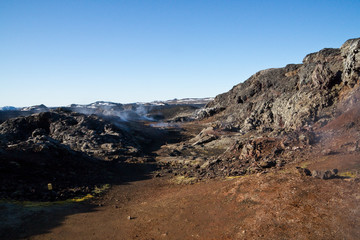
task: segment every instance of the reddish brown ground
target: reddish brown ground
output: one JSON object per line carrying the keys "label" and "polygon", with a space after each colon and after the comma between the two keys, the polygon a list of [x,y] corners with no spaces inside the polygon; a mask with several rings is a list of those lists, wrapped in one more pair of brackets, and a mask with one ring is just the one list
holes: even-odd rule
{"label": "reddish brown ground", "polygon": [[[294,171],[244,177],[230,180],[212,181],[190,185],[179,185],[171,184],[167,179],[156,179],[144,180],[114,187],[102,199],[96,200],[95,204],[101,206],[90,209],[87,204],[82,204],[68,213],[55,228],[52,222],[65,212],[56,210],[54,215],[38,216],[36,218],[47,218],[40,225],[38,221],[28,223],[24,226],[28,232],[46,232],[38,235],[33,235],[24,239],[260,239],[359,239],[360,233],[360,182],[353,179],[346,180],[342,179],[322,180],[309,177],[302,177]],[[133,219],[128,221],[128,215]],[[21,234],[26,236],[26,231]]]}

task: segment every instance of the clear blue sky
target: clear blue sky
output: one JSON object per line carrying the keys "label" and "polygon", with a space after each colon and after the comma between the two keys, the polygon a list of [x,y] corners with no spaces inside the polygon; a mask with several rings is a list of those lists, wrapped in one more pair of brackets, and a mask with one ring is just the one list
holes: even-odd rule
{"label": "clear blue sky", "polygon": [[326,47],[340,47],[343,42],[350,38],[360,37],[360,0],[292,1],[226,1],[172,0],[86,1],[73,0],[45,1],[1,0],[0,5],[0,105],[26,106],[44,103],[48,106],[57,106],[75,103],[89,103],[99,100],[122,102],[148,101],[190,97],[210,97],[229,90],[232,86],[245,80],[257,71],[272,67],[281,67],[289,63],[300,63],[307,53],[314,52]]}

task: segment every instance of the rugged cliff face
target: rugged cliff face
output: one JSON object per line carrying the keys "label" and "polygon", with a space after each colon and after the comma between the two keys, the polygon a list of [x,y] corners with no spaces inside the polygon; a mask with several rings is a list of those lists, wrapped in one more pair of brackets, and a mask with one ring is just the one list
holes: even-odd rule
{"label": "rugged cliff face", "polygon": [[[303,60],[303,64],[291,64],[281,68],[264,70],[255,74],[243,83],[236,85],[228,92],[219,95],[202,110],[198,112],[198,118],[206,126],[196,137],[180,144],[164,147],[160,155],[164,156],[169,155],[174,157],[163,157],[164,161],[173,165],[181,163],[175,174],[184,174],[188,176],[202,178],[224,176],[234,176],[259,172],[265,172],[273,168],[281,168],[285,165],[323,154],[325,147],[327,153],[334,152],[346,152],[348,147],[350,152],[358,151],[359,126],[356,121],[348,119],[342,116],[355,116],[359,109],[360,91],[359,85],[360,61],[360,38],[346,41],[339,50],[326,48],[318,52],[307,55]],[[347,135],[352,136],[345,142],[339,139]],[[328,139],[332,139],[333,148],[330,150]],[[352,126],[345,129],[340,126]],[[329,125],[337,127],[329,129]]]}
{"label": "rugged cliff face", "polygon": [[326,121],[333,117],[338,104],[341,99],[341,95],[345,92],[358,87],[359,79],[360,53],[360,39],[352,39],[345,42],[340,49],[324,49],[318,52],[307,55],[304,59],[302,64],[290,64],[283,68],[263,70],[255,74],[243,83],[236,85],[228,92],[218,95],[206,108],[202,113],[202,117],[208,117],[212,113],[216,113],[214,117],[220,127],[229,126],[235,127],[244,132],[255,130],[263,132],[267,131],[292,130],[306,126],[310,126],[319,120]]}

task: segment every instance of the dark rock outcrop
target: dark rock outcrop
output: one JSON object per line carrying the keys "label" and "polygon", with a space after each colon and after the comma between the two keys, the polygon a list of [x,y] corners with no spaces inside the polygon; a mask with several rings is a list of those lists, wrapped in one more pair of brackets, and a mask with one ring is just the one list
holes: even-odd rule
{"label": "dark rock outcrop", "polygon": [[[196,152],[197,158],[206,157],[211,164],[201,163],[205,166],[197,169],[195,164],[180,169],[178,174],[186,174],[190,176],[207,177],[240,175],[249,173],[264,172],[273,167],[280,168],[300,156],[302,151],[309,151],[314,144],[323,139],[325,135],[318,134],[318,130],[345,112],[358,105],[360,98],[360,38],[347,40],[340,49],[326,48],[315,53],[308,54],[303,60],[303,64],[290,64],[282,68],[276,68],[259,71],[244,82],[233,87],[230,91],[216,96],[214,100],[208,103],[205,108],[198,112],[198,119],[202,119],[215,130],[215,134],[205,134],[205,129],[193,139],[181,145],[186,148],[192,148],[192,152]],[[223,150],[216,155],[209,156],[209,152],[214,153],[213,149]],[[189,157],[188,153],[184,152],[177,155],[184,158]],[[322,178],[331,178],[332,174],[324,173]],[[350,146],[356,150],[356,143]],[[350,129],[354,125],[349,125]]]}
{"label": "dark rock outcrop", "polygon": [[[207,117],[212,114],[203,114],[203,112],[214,112],[216,121],[217,120],[223,124],[230,124],[244,131],[256,130],[261,131],[265,129],[275,130],[279,129],[292,130],[312,124],[320,119],[333,116],[331,109],[339,100],[339,94],[343,91],[345,87],[353,87],[359,82],[360,66],[360,39],[352,39],[345,42],[340,49],[331,49],[327,48],[315,53],[310,54],[305,57],[302,64],[290,64],[283,68],[263,70],[255,74],[243,83],[236,85],[229,92],[218,95],[212,102],[208,103],[205,110],[203,110],[200,117]],[[214,109],[225,109],[222,113],[217,116]]]}
{"label": "dark rock outcrop", "polygon": [[127,128],[119,123],[118,126],[95,115],[86,115],[58,109],[57,111],[45,112],[29,116],[10,119],[0,125],[1,142],[6,142],[6,145],[16,144],[39,137],[44,136],[56,140],[60,143],[69,147],[75,151],[80,151],[86,153],[90,156],[98,157],[105,160],[111,160],[114,158],[118,158],[122,155],[135,155],[139,150],[138,146],[124,129],[120,127]]}
{"label": "dark rock outcrop", "polygon": [[[92,192],[95,185],[108,184],[118,161],[107,162],[111,160],[117,160],[122,161],[138,155],[141,151],[138,145],[130,135],[125,125],[118,125],[94,115],[88,116],[62,109],[46,112],[10,119],[0,125],[0,198],[8,198],[24,200],[49,200],[64,199]],[[47,187],[49,182],[54,188],[50,191]]]}

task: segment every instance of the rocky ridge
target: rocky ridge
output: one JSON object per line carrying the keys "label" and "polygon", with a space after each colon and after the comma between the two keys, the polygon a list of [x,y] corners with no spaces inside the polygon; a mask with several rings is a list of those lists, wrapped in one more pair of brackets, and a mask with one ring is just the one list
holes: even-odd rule
{"label": "rocky ridge", "polygon": [[[266,172],[273,168],[281,168],[286,164],[300,160],[304,152],[322,152],[326,140],[323,127],[331,123],[344,113],[357,110],[359,101],[360,57],[359,51],[360,45],[360,38],[347,40],[339,49],[326,48],[315,53],[309,54],[305,57],[302,64],[290,64],[282,68],[262,70],[252,76],[246,81],[235,86],[228,92],[219,95],[203,109],[198,112],[197,118],[203,123],[205,128],[191,140],[165,147],[159,152],[159,160],[172,168],[170,172],[200,179],[207,178],[233,176],[262,172]],[[354,131],[354,142],[347,143],[352,146],[357,146],[358,131]],[[359,129],[358,125],[352,122],[354,129]]]}
{"label": "rocky ridge", "polygon": [[356,89],[359,82],[359,39],[352,39],[345,42],[340,49],[332,49],[326,48],[318,52],[307,55],[303,60],[303,64],[290,64],[283,68],[271,69],[260,71],[252,76],[246,81],[235,86],[228,92],[217,96],[214,101],[208,103],[204,111],[212,111],[217,112],[224,111],[215,117],[220,127],[227,124],[236,127],[245,132],[252,130],[267,131],[286,130],[294,130],[307,125],[311,125],[320,120],[332,119],[335,113],[332,107],[336,107],[341,100],[340,95],[348,89]]}

